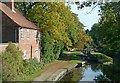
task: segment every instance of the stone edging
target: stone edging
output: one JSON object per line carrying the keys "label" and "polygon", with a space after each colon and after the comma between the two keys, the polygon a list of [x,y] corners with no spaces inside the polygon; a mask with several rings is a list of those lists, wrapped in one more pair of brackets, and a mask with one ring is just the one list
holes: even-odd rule
{"label": "stone edging", "polygon": [[62,69],[60,69],[53,74],[53,75],[49,77],[46,81],[57,81],[61,78],[69,71],[76,67],[77,64],[73,64],[75,65],[68,66]]}

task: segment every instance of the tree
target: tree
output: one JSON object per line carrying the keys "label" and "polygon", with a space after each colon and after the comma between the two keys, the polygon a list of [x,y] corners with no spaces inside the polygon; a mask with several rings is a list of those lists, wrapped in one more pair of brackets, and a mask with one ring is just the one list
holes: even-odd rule
{"label": "tree", "polygon": [[102,47],[102,51],[108,54],[115,54],[115,52],[119,52],[118,53],[120,52],[119,48],[120,50],[120,43],[119,45],[120,39],[120,32],[119,34],[120,28],[119,29],[120,24],[120,20],[119,22],[120,18],[119,20],[120,16],[120,11],[119,13],[120,8],[119,5],[120,7],[120,2],[112,2],[110,3],[106,3],[100,6],[101,10],[100,12],[101,18],[99,23],[94,25],[92,28],[91,33],[92,37],[94,40],[94,42],[99,46],[97,47]]}

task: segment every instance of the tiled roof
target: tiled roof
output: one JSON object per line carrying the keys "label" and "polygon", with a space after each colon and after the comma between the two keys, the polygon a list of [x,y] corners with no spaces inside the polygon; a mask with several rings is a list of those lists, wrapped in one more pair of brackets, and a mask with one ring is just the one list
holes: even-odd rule
{"label": "tiled roof", "polygon": [[11,19],[17,24],[22,27],[32,29],[39,29],[39,27],[38,27],[33,23],[25,18],[22,14],[23,13],[21,13],[17,10],[15,8],[15,12],[14,12],[7,6],[3,3],[0,2],[0,10],[3,12]]}

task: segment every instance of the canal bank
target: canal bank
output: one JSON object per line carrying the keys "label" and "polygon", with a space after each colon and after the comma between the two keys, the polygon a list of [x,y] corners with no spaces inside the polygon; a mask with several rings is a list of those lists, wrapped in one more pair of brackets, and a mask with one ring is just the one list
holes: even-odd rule
{"label": "canal bank", "polygon": [[48,65],[44,70],[43,68],[43,72],[39,75],[41,76],[39,76],[33,80],[36,81],[56,81],[63,77],[67,72],[68,74],[68,70],[69,71],[75,68],[75,67],[78,68],[82,66],[84,63],[85,65],[85,61],[83,60],[81,60],[81,55],[74,55],[76,54],[72,55],[65,55],[65,54],[58,59],[60,60],[56,60],[58,61],[53,64]]}
{"label": "canal bank", "polygon": [[40,76],[39,76],[33,80],[33,82],[36,81],[56,81],[60,78],[66,73],[74,68],[76,68],[74,67],[78,64],[74,63],[69,62],[71,61],[66,61],[58,60],[58,61],[54,63],[49,65],[44,69],[43,70],[43,71]]}
{"label": "canal bank", "polygon": [[61,69],[59,69],[46,80],[49,81],[57,81],[61,78],[67,73],[71,71],[71,70],[75,68],[76,64],[72,64],[70,65],[69,65]]}
{"label": "canal bank", "polygon": [[[89,65],[86,65],[82,67],[76,68],[69,72],[65,75],[64,75],[62,79],[59,80],[62,81],[76,81],[76,83],[79,83],[77,82],[81,83],[87,81],[89,81],[85,83],[87,83],[91,82],[89,83],[95,83],[95,77],[101,74],[102,75],[104,74],[99,70],[94,71],[92,68],[93,68],[92,64]],[[96,63],[96,65],[97,65],[97,64]]]}

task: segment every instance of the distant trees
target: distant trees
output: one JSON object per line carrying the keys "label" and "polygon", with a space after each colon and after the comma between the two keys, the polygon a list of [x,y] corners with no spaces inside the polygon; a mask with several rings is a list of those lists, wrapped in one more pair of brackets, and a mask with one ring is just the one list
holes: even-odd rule
{"label": "distant trees", "polygon": [[94,24],[91,31],[90,32],[91,35],[95,44],[99,47],[97,48],[101,48],[102,51],[111,55],[114,54],[119,53],[120,51],[120,1],[118,2],[116,2],[106,3],[100,6],[101,10],[100,9],[100,13],[99,15],[101,16],[100,21],[98,24]]}

